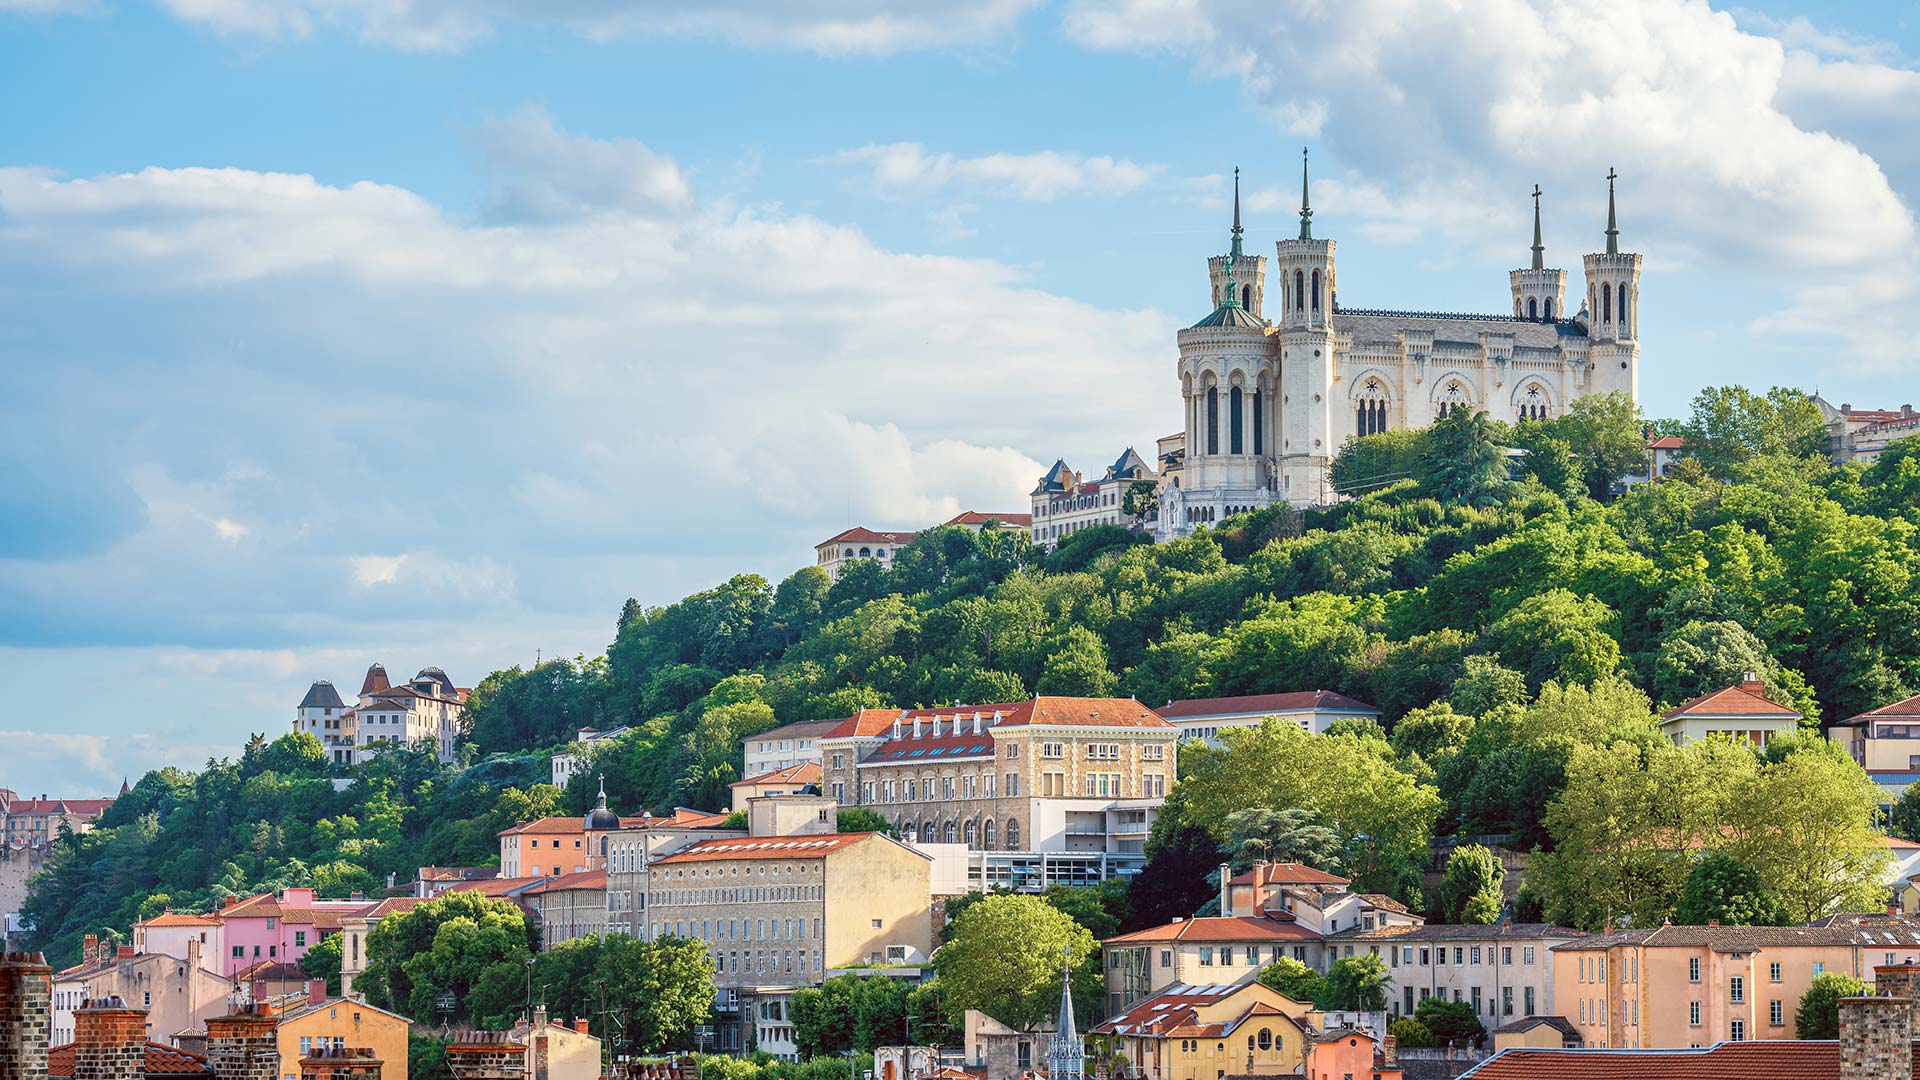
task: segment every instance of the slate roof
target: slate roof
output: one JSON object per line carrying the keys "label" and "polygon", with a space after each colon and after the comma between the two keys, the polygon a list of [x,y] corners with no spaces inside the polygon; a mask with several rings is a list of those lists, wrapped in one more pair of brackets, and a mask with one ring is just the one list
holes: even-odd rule
{"label": "slate roof", "polygon": [[1553,1015],[1551,1016],[1531,1016],[1507,1024],[1494,1030],[1493,1034],[1510,1033],[1523,1033],[1541,1025],[1551,1026],[1562,1034],[1564,1038],[1581,1041],[1582,1037],[1575,1025],[1564,1017]]}
{"label": "slate roof", "polygon": [[1741,686],[1732,686],[1699,696],[1662,714],[1664,719],[1676,719],[1693,716],[1742,718],[1753,717],[1798,719],[1801,715],[1791,708],[1775,703],[1760,694]]}
{"label": "slate roof", "polygon": [[1317,940],[1321,936],[1291,921],[1262,917],[1194,917],[1105,939],[1104,945],[1118,945],[1181,942],[1205,943],[1218,942],[1247,942]]}
{"label": "slate roof", "polygon": [[1402,332],[1432,333],[1436,343],[1447,342],[1479,348],[1481,333],[1510,334],[1516,347],[1554,349],[1560,345],[1563,338],[1587,336],[1585,327],[1576,320],[1565,319],[1549,323],[1510,316],[1463,313],[1434,313],[1336,309],[1331,323],[1336,333],[1348,335],[1353,343],[1384,342],[1398,346]]}
{"label": "slate roof", "polygon": [[1380,715],[1378,708],[1350,697],[1326,690],[1312,690],[1295,692],[1173,701],[1155,711],[1168,720],[1215,716],[1265,714],[1272,715],[1310,710],[1349,711]]}
{"label": "slate roof", "polygon": [[1790,1080],[1825,1080],[1840,1077],[1840,1043],[1832,1040],[1752,1040],[1740,1042],[1727,1042],[1696,1049],[1630,1050],[1608,1049],[1510,1049],[1494,1055],[1461,1075],[1461,1080],[1537,1080],[1546,1076],[1558,1080]]}
{"label": "slate roof", "polygon": [[1345,930],[1327,935],[1329,939],[1375,941],[1463,941],[1530,940],[1545,938],[1561,938],[1578,939],[1588,937],[1587,932],[1570,927],[1543,923],[1501,923],[1491,925],[1459,924],[1394,925],[1374,928]]}
{"label": "slate roof", "polygon": [[844,722],[844,718],[801,721],[780,726],[748,737],[745,741],[752,742],[773,739],[794,739],[826,737]]}
{"label": "slate roof", "polygon": [[331,682],[326,680],[316,680],[300,703],[300,708],[332,707],[345,708],[344,703]]}
{"label": "slate roof", "polygon": [[1811,945],[1849,946],[1853,943],[1851,930],[1838,926],[1758,927],[1752,926],[1682,926],[1664,925],[1658,928],[1621,930],[1608,934],[1587,935],[1554,947],[1554,951],[1582,951],[1603,949],[1618,945],[1635,945],[1645,947],[1667,947],[1708,948],[1717,952],[1743,952],[1763,948]]}
{"label": "slate roof", "polygon": [[[174,1078],[212,1078],[214,1074],[205,1056],[150,1041],[145,1046],[145,1075],[150,1078],[159,1077]],[[68,1043],[48,1049],[46,1076],[65,1078],[74,1076],[78,1043]]]}

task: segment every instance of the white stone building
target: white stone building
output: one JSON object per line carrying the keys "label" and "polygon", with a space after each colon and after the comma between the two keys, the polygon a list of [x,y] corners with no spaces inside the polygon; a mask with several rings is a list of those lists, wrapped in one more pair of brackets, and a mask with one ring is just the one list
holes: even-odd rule
{"label": "white stone building", "polygon": [[1088,480],[1058,459],[1041,479],[1031,494],[1032,505],[1031,524],[1033,544],[1050,546],[1083,529],[1100,525],[1133,525],[1137,519],[1125,512],[1125,495],[1135,481],[1157,482],[1155,470],[1130,446],[1097,479]]}
{"label": "white stone building", "polygon": [[1813,399],[1827,422],[1831,457],[1837,465],[1855,461],[1872,463],[1891,442],[1920,435],[1920,415],[1911,404],[1904,404],[1898,409],[1857,409],[1849,403],[1834,406],[1816,393]]}
{"label": "white stone building", "polygon": [[313,733],[336,764],[354,764],[372,747],[396,744],[432,747],[443,762],[452,758],[469,689],[456,687],[439,667],[425,667],[411,680],[399,686],[392,685],[382,664],[375,663],[367,670],[356,706],[348,709],[329,680],[315,681],[296,710],[293,730]]}
{"label": "white stone building", "polygon": [[625,736],[630,729],[625,725],[611,730],[601,731],[590,727],[578,729],[573,751],[557,754],[551,760],[551,782],[556,786],[565,787],[573,775],[586,767],[598,745]]}
{"label": "white stone building", "polygon": [[1531,265],[1508,275],[1512,314],[1458,314],[1342,307],[1338,300],[1334,240],[1313,237],[1304,163],[1299,237],[1278,241],[1274,263],[1278,319],[1263,314],[1269,260],[1244,254],[1237,194],[1230,252],[1209,259],[1213,313],[1179,334],[1178,370],[1185,418],[1181,475],[1161,488],[1157,532],[1162,539],[1185,535],[1196,526],[1283,500],[1300,507],[1334,502],[1330,465],[1347,437],[1427,424],[1447,411],[1467,408],[1507,421],[1558,416],[1578,396],[1619,391],[1637,397],[1640,255],[1619,251],[1611,172],[1605,250],[1584,256],[1586,293],[1577,312],[1567,311],[1566,271],[1545,266],[1537,197]]}
{"label": "white stone building", "polygon": [[880,563],[883,568],[889,568],[899,549],[911,543],[917,534],[911,531],[880,532],[856,525],[816,545],[816,564],[826,571],[836,581],[842,568],[848,562],[858,559],[869,559]]}

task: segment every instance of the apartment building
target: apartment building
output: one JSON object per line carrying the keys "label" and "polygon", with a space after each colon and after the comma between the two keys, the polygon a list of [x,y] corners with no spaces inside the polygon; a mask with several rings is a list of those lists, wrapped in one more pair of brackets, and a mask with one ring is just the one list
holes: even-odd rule
{"label": "apartment building", "polygon": [[192,940],[182,956],[137,951],[134,946],[113,946],[101,943],[94,934],[85,936],[81,963],[52,975],[51,1040],[56,1046],[76,1039],[76,1013],[88,1001],[117,997],[145,1012],[145,1039],[171,1045],[178,1033],[228,1011],[230,982],[201,963],[200,943]]}
{"label": "apartment building", "polygon": [[917,533],[910,531],[875,531],[862,526],[856,526],[838,533],[816,545],[816,564],[826,571],[836,581],[845,565],[857,560],[871,560],[880,564],[882,568],[890,568],[897,552],[912,542]]}
{"label": "apartment building", "polygon": [[192,953],[208,971],[219,972],[224,951],[224,923],[214,916],[174,912],[167,909],[160,914],[132,924],[132,946],[136,953],[150,953],[182,958]]}
{"label": "apartment building", "polygon": [[1729,687],[1700,696],[1662,714],[1660,729],[1678,745],[1693,742],[1712,736],[1720,736],[1757,747],[1763,746],[1776,736],[1797,731],[1801,716],[1798,711],[1767,699],[1763,684],[1754,673],[1748,672],[1740,685]]}
{"label": "apartment building", "polygon": [[451,761],[469,689],[456,687],[441,668],[428,666],[404,684],[392,684],[383,665],[376,663],[368,668],[355,706],[347,707],[330,680],[316,680],[295,710],[294,731],[314,734],[335,764],[354,764],[369,752],[392,745],[431,748],[442,761]]}
{"label": "apartment building", "polygon": [[242,899],[230,896],[214,916],[223,924],[222,939],[225,952],[219,971],[228,977],[259,963],[277,961],[294,964],[326,935],[342,931],[342,917],[358,914],[374,905],[367,899],[323,900],[310,888],[288,888],[278,896],[268,893]]}
{"label": "apartment building", "polygon": [[500,875],[505,878],[552,877],[604,869],[611,835],[625,830],[661,827],[718,827],[728,816],[683,808],[659,819],[650,814],[620,816],[607,809],[605,791],[602,783],[596,808],[583,816],[553,816],[517,824],[500,832]]}
{"label": "apartment building", "polygon": [[1420,1001],[1435,997],[1454,1002],[1470,1002],[1489,1031],[1521,1017],[1555,1014],[1555,947],[1586,937],[1582,931],[1556,924],[1502,922],[1494,925],[1427,924],[1352,929],[1327,936],[1328,958],[1362,955],[1381,955],[1389,970],[1389,1010],[1397,1015],[1413,1015]]}
{"label": "apartment building", "polygon": [[823,759],[818,740],[830,733],[843,722],[839,719],[794,722],[747,738],[743,741],[744,761],[742,776],[754,777],[804,764],[820,765]]}
{"label": "apartment building", "polygon": [[1163,925],[1120,935],[1103,941],[1103,962],[1107,987],[1105,1012],[1110,1015],[1130,1009],[1135,1004],[1178,984],[1201,985],[1236,982],[1253,976],[1266,965],[1286,956],[1309,964],[1321,951],[1322,937],[1288,917],[1261,917],[1184,917]]}
{"label": "apartment building", "polygon": [[750,800],[763,797],[818,792],[822,771],[818,763],[804,762],[753,776],[729,785],[731,809],[736,812],[746,810]]}
{"label": "apartment building", "polygon": [[607,875],[604,868],[556,877],[531,887],[522,894],[523,902],[531,906],[540,926],[540,944],[543,951],[582,937],[605,934],[607,927]]}
{"label": "apartment building", "polygon": [[610,730],[604,731],[589,727],[580,728],[569,752],[555,754],[550,762],[551,782],[556,786],[565,787],[574,775],[587,767],[595,750],[602,746],[625,736],[631,729],[624,725]]}
{"label": "apartment building", "polygon": [[1000,858],[974,857],[969,864],[970,885],[1030,887],[1063,877],[1049,867],[1101,876],[1140,866],[1146,835],[1175,777],[1177,730],[1152,710],[1131,699],[1038,697],[1017,703],[911,710],[869,709],[847,719],[820,741],[824,754],[823,791],[844,806],[868,806],[892,821],[899,836],[913,843],[961,845],[976,856],[999,852]]}
{"label": "apartment building", "polygon": [[1097,525],[1126,525],[1137,520],[1125,512],[1125,496],[1134,482],[1156,483],[1156,475],[1151,466],[1130,446],[1096,479],[1088,479],[1059,460],[1041,477],[1030,495],[1031,512],[1028,518],[1033,545],[1051,547],[1069,535]]}
{"label": "apartment building", "polygon": [[[1240,917],[1262,917],[1292,920],[1316,936],[1327,937],[1345,930],[1369,930],[1393,926],[1419,926],[1426,920],[1385,894],[1354,892],[1348,879],[1297,863],[1256,862],[1248,871],[1232,876],[1228,864],[1221,864],[1220,912]],[[1309,952],[1311,965],[1324,968],[1335,958],[1332,953]]]}
{"label": "apartment building", "polygon": [[1270,717],[1295,723],[1308,732],[1321,734],[1334,722],[1343,719],[1379,719],[1381,712],[1377,707],[1325,689],[1284,693],[1172,701],[1154,711],[1179,729],[1181,739],[1200,739],[1212,745],[1219,745],[1219,732],[1229,728],[1258,726]]}
{"label": "apartment building", "polygon": [[1582,937],[1554,947],[1553,981],[1555,1010],[1576,1025],[1586,1046],[1605,1048],[1661,1048],[1707,1046],[1724,1041],[1793,1038],[1793,1012],[1814,977],[1827,971],[1856,974],[1858,959],[1854,930],[1844,926],[1757,927],[1665,925]]}
{"label": "apartment building", "polygon": [[1881,786],[1888,802],[1897,799],[1907,786],[1920,778],[1920,694],[1833,723],[1827,731],[1828,739],[1847,753]]}

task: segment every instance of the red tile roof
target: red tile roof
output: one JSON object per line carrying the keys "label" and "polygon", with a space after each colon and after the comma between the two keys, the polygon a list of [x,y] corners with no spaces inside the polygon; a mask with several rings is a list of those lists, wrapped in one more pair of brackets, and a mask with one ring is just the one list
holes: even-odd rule
{"label": "red tile roof", "polygon": [[813,762],[805,762],[735,782],[730,787],[752,786],[774,784],[802,784],[819,783],[822,774],[821,765]]}
{"label": "red tile roof", "polygon": [[909,531],[881,532],[859,527],[852,527],[815,545],[821,547],[835,543],[883,543],[895,545],[904,545],[912,542],[917,533]]}
{"label": "red tile roof", "polygon": [[1350,880],[1299,863],[1281,862],[1259,865],[1230,879],[1229,885],[1319,885],[1346,886]]}
{"label": "red tile roof", "polygon": [[460,883],[447,889],[445,893],[471,893],[493,897],[503,897],[537,884],[547,879],[540,876],[498,878],[489,880]]}
{"label": "red tile roof", "polygon": [[1756,684],[1747,684],[1742,686],[1732,686],[1700,696],[1663,714],[1665,718],[1671,719],[1691,716],[1712,717],[1740,717],[1799,718],[1800,714],[1791,708],[1772,702],[1760,693]]}
{"label": "red tile roof", "polygon": [[[145,1072],[148,1077],[212,1078],[214,1074],[204,1056],[150,1041],[145,1046]],[[77,1043],[69,1043],[49,1049],[46,1075],[50,1077],[72,1077],[75,1073]]]}
{"label": "red tile roof", "polygon": [[1378,716],[1381,712],[1376,707],[1344,695],[1324,690],[1175,701],[1156,710],[1162,717],[1172,720],[1192,717],[1252,714],[1276,714],[1314,710],[1362,712]]}
{"label": "red tile roof", "polygon": [[1647,444],[1647,449],[1679,449],[1685,446],[1685,441],[1681,437],[1668,435],[1651,440]]}
{"label": "red tile roof", "polygon": [[191,926],[218,926],[223,925],[220,919],[207,915],[163,911],[161,914],[139,922],[133,925],[149,928],[184,927]]}
{"label": "red tile roof", "polygon": [[607,876],[604,870],[593,870],[566,874],[553,878],[542,884],[526,890],[526,895],[532,895],[577,889],[605,890]]}
{"label": "red tile roof", "polygon": [[10,815],[42,815],[58,813],[89,817],[97,817],[115,802],[113,798],[77,799],[48,798],[44,797],[33,799],[13,799],[5,808]]}
{"label": "red tile roof", "polygon": [[1462,1080],[1538,1080],[1547,1076],[1556,1080],[1820,1080],[1840,1076],[1840,1044],[1833,1040],[1765,1040],[1721,1043],[1698,1049],[1629,1050],[1573,1049],[1510,1049],[1497,1054],[1462,1075]]}
{"label": "red tile roof", "polygon": [[880,834],[868,832],[770,837],[741,837],[703,840],[664,858],[655,861],[655,866],[687,863],[747,859],[813,859],[820,858]]}
{"label": "red tile roof", "polygon": [[1261,917],[1194,917],[1106,939],[1104,945],[1144,944],[1181,941],[1194,942],[1250,942],[1306,940],[1318,940],[1321,936],[1293,922]]}
{"label": "red tile roof", "polygon": [[1883,719],[1892,720],[1904,719],[1911,720],[1920,720],[1920,693],[1913,696],[1851,717],[1841,723],[1850,725],[1858,722]]}
{"label": "red tile roof", "polygon": [[975,511],[964,511],[942,524],[947,525],[971,525],[982,526],[995,521],[1008,526],[1030,526],[1032,522],[1032,513],[986,513]]}
{"label": "red tile roof", "polygon": [[430,898],[412,897],[391,897],[380,902],[358,916],[370,919],[379,919],[388,915],[406,913],[423,904],[429,902]]}
{"label": "red tile roof", "polygon": [[845,738],[882,736],[890,732],[893,721],[903,715],[899,709],[863,709],[858,713],[841,721],[833,730],[820,737],[825,738]]}

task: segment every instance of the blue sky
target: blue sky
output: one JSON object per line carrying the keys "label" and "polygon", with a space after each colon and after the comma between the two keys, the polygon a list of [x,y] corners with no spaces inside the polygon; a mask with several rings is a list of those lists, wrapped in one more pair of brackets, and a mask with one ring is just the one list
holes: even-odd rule
{"label": "blue sky", "polygon": [[1343,301],[1353,305],[1503,311],[1506,271],[1527,256],[1531,185],[1543,185],[1549,263],[1571,269],[1602,241],[1606,169],[1619,168],[1623,243],[1644,255],[1642,400],[1649,416],[1678,415],[1702,384],[1797,385],[1873,406],[1920,399],[1920,363],[1904,321],[1920,296],[1913,195],[1920,184],[1920,44],[1908,4],[1711,6],[1670,0],[1262,2],[1258,0],[999,0],[964,6],[889,0],[410,0],[0,0],[0,679],[57,691],[48,707],[16,711],[0,786],[88,795],[155,765],[228,753],[253,730],[280,732],[309,680],[440,665],[465,685],[510,662],[604,648],[623,598],[661,604],[740,570],[784,577],[843,524],[914,528],[963,508],[1019,510],[1034,475],[1057,455],[1088,468],[1176,427],[1172,332],[1205,312],[1204,258],[1224,245],[1231,169],[1243,169],[1250,245],[1262,252],[1293,228],[1300,147],[1313,149],[1317,233],[1338,240]]}

